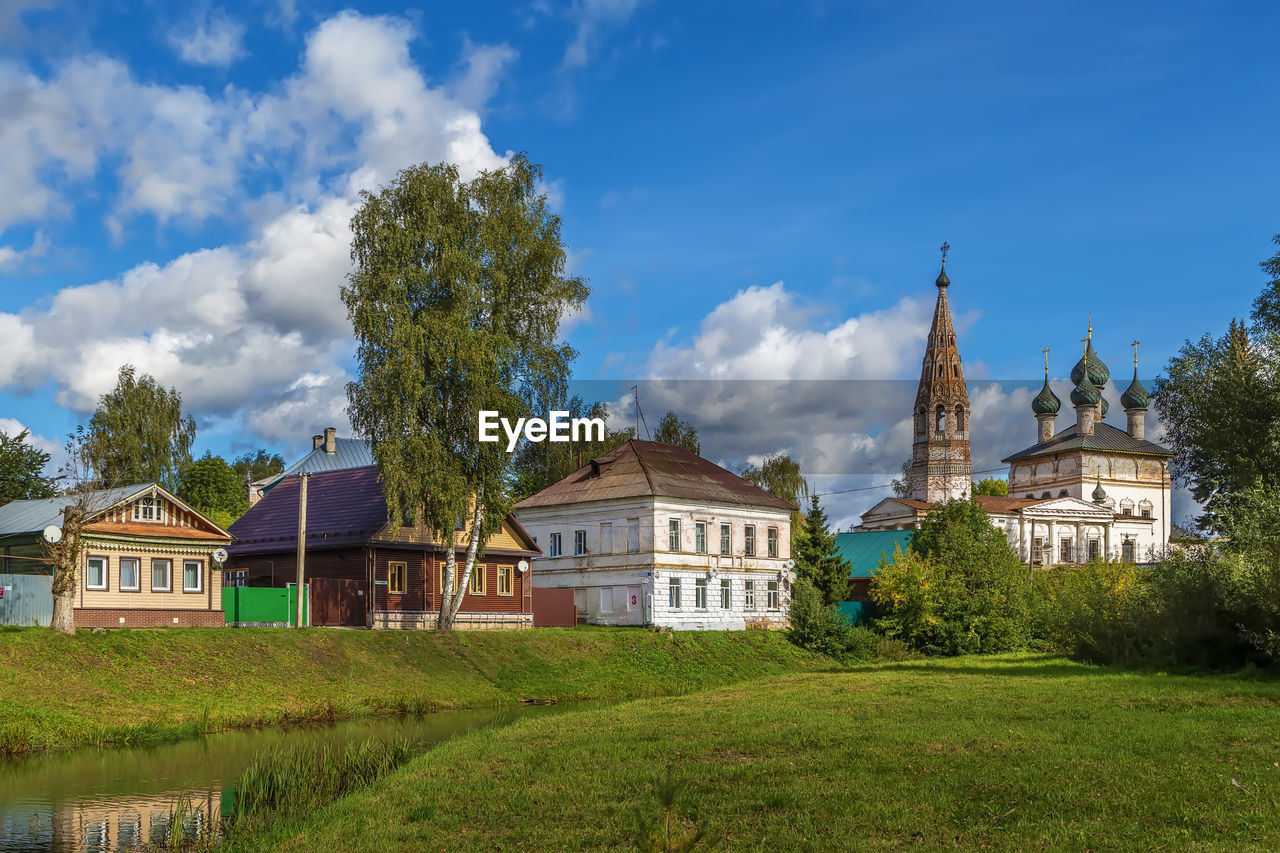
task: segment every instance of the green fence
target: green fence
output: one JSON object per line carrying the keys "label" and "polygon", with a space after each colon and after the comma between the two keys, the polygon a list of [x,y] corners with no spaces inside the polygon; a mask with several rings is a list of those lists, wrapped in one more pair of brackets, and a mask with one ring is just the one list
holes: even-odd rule
{"label": "green fence", "polygon": [[[296,625],[296,585],[292,584],[285,588],[227,587],[222,588],[222,603],[227,625],[234,627],[283,627]],[[309,624],[309,585],[304,585],[303,624]]]}

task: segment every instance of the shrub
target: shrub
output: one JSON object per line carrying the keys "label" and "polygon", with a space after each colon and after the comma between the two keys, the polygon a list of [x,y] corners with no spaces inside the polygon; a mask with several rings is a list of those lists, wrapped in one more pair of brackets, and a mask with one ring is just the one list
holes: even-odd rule
{"label": "shrub", "polygon": [[1136,663],[1150,656],[1150,604],[1149,577],[1131,564],[1096,561],[1082,567],[1062,567],[1042,570],[1035,575],[1032,602],[1033,637],[1046,649],[1067,654],[1081,660],[1098,663]]}
{"label": "shrub", "polygon": [[955,501],[931,510],[905,553],[898,547],[891,561],[882,560],[871,586],[871,596],[880,609],[874,625],[888,637],[899,639],[918,652],[936,655],[1002,652],[1026,648],[1030,637],[1030,591],[1025,567],[1018,561],[1002,532],[991,525],[988,515],[975,501]]}
{"label": "shrub", "polygon": [[805,649],[829,656],[839,661],[866,660],[872,658],[879,638],[870,628],[852,625],[836,606],[824,604],[821,592],[807,579],[801,579],[796,582],[790,611],[791,627],[789,636],[792,642]]}

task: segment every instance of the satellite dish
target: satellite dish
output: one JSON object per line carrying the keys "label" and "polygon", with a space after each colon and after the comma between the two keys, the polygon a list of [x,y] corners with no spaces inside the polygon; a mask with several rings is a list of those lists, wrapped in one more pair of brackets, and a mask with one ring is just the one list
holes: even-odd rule
{"label": "satellite dish", "polygon": [[223,548],[219,547],[212,554],[213,560],[218,563],[225,563],[229,556],[227,551]]}
{"label": "satellite dish", "polygon": [[794,560],[788,559],[783,565],[785,569],[791,570],[790,569],[794,568],[795,564]]}
{"label": "satellite dish", "polygon": [[50,544],[57,544],[63,539],[63,533],[62,529],[55,525],[50,525],[43,529],[42,536],[44,541]]}
{"label": "satellite dish", "polygon": [[517,568],[519,572],[523,573],[529,570],[529,561],[522,559],[517,563]]}

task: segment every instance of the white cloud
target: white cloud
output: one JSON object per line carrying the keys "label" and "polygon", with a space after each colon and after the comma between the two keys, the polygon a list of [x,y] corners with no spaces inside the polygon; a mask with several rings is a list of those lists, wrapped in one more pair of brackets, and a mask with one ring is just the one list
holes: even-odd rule
{"label": "white cloud", "polygon": [[10,246],[0,246],[0,273],[6,273],[13,272],[22,268],[29,262],[46,254],[50,246],[50,242],[46,234],[38,229],[34,234],[30,246],[25,249],[16,249]]}
{"label": "white cloud", "polygon": [[245,27],[220,11],[202,17],[191,25],[195,28],[188,33],[170,33],[170,40],[181,58],[188,63],[211,66],[225,67],[244,54],[243,39]]}
{"label": "white cloud", "polygon": [[63,445],[42,435],[32,432],[20,421],[14,418],[0,417],[0,431],[13,439],[25,431],[29,432],[27,443],[50,456],[50,460],[44,467],[45,476],[54,476],[65,459],[65,449]]}
{"label": "white cloud", "polygon": [[474,44],[469,39],[465,41],[459,73],[449,86],[452,96],[461,104],[476,110],[481,110],[493,96],[503,76],[519,56],[518,51],[504,43],[495,45]]}
{"label": "white cloud", "polygon": [[[198,219],[239,209],[250,226],[245,240],[184,253],[167,261],[142,263],[108,280],[68,287],[17,313],[0,312],[0,388],[27,390],[53,383],[57,403],[84,413],[114,384],[119,366],[128,362],[178,390],[197,419],[223,424],[237,418],[261,440],[279,441],[314,432],[317,424],[344,423],[345,385],[353,342],[339,292],[349,268],[350,219],[362,188],[373,188],[418,161],[454,161],[465,178],[505,164],[481,130],[480,117],[444,87],[430,86],[408,55],[412,29],[401,20],[344,13],[325,21],[309,36],[298,72],[265,94],[140,84],[123,64],[99,56],[72,60],[46,78],[0,65],[0,100],[17,105],[0,130],[0,143],[12,157],[0,158],[0,192],[31,205],[15,219],[12,204],[0,212],[0,229],[23,218],[51,216],[66,206],[53,186],[94,177],[108,162],[118,167],[119,195],[110,218],[120,227],[137,213]],[[281,175],[282,186],[254,199],[245,192],[246,174],[263,167]],[[64,178],[57,185],[40,183],[52,166]]]}
{"label": "white cloud", "polygon": [[644,0],[579,0],[571,6],[570,15],[576,25],[574,37],[567,47],[562,60],[562,70],[568,70],[583,67],[589,64],[598,49],[600,37],[605,30],[623,25],[641,4]]}

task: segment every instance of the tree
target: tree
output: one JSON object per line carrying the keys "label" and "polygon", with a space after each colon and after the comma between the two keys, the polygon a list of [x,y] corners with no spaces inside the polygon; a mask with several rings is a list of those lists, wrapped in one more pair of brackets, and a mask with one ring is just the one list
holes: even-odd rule
{"label": "tree", "polygon": [[851,566],[840,554],[836,546],[836,534],[829,529],[827,516],[821,505],[819,496],[815,493],[810,496],[810,508],[805,516],[798,535],[793,537],[792,555],[796,563],[796,572],[799,577],[808,579],[821,594],[825,605],[832,605],[845,599],[848,593],[848,582]]}
{"label": "tree", "polygon": [[[515,473],[511,488],[513,500],[518,501],[538,492],[574,472],[592,459],[603,455],[634,436],[631,428],[615,431],[608,428],[606,419],[606,433],[603,441],[581,439],[564,442],[536,442],[522,441],[516,449],[514,464]],[[579,396],[575,395],[569,401],[565,409],[572,418],[582,417],[607,418],[608,412],[604,403],[598,401],[588,408]]]}
{"label": "tree", "polygon": [[[799,463],[783,452],[766,456],[760,467],[750,463],[739,475],[745,480],[798,507],[811,495],[809,485],[802,475]],[[802,513],[797,509],[791,516],[792,543],[794,547],[798,530],[803,521]]]}
{"label": "tree", "polygon": [[54,602],[50,628],[64,634],[75,634],[74,611],[76,594],[79,590],[78,577],[84,551],[83,526],[100,510],[105,509],[110,500],[110,493],[102,490],[114,487],[116,483],[101,480],[92,460],[93,443],[90,433],[83,427],[78,427],[68,438],[65,448],[66,461],[60,470],[60,478],[66,486],[64,506],[60,525],[62,538],[56,543],[44,543],[44,561],[53,567],[51,591]]}
{"label": "tree", "polygon": [[982,506],[972,500],[956,500],[930,509],[920,528],[915,531],[906,554],[897,548],[892,561],[882,561],[871,584],[871,596],[881,610],[876,624],[890,636],[900,638],[922,653],[950,655],[1007,651],[1024,648],[1030,635],[1030,585],[1026,569],[1011,550],[1003,532],[994,527]]}
{"label": "tree", "polygon": [[1195,343],[1188,341],[1170,361],[1166,376],[1155,380],[1155,402],[1166,430],[1166,441],[1175,454],[1171,467],[1174,476],[1189,486],[1195,499],[1205,506],[1206,514],[1197,522],[1202,529],[1218,528],[1224,516],[1229,515],[1233,496],[1261,480],[1266,486],[1280,481],[1280,394],[1266,349],[1257,343],[1243,322],[1233,319],[1225,336],[1215,339],[1208,334]]}
{"label": "tree", "polygon": [[242,454],[232,461],[231,466],[242,484],[250,483],[283,473],[285,466],[283,458],[278,454],[272,454],[264,449],[259,449],[255,452]]}
{"label": "tree", "polygon": [[661,419],[653,437],[654,441],[677,445],[696,455],[700,455],[700,444],[696,428],[690,423],[681,419],[674,411],[667,411]]}
{"label": "tree", "polygon": [[224,528],[233,522],[247,511],[249,505],[245,483],[235,469],[222,458],[207,452],[204,456],[188,465],[184,470],[177,495],[194,508]]}
{"label": "tree", "polygon": [[196,432],[194,420],[182,412],[181,395],[173,388],[166,389],[148,374],[137,375],[134,366],[126,364],[120,368],[116,387],[101,398],[86,432],[85,461],[93,477],[100,483],[132,484],[155,481],[170,491],[176,490],[182,469],[192,461],[190,451]]}
{"label": "tree", "polygon": [[511,420],[563,408],[569,364],[577,353],[557,339],[561,316],[582,306],[590,291],[582,278],[567,275],[559,220],[538,188],[542,169],[520,153],[503,169],[483,172],[468,183],[461,180],[456,166],[423,164],[404,170],[377,193],[364,192],[351,224],[353,271],[341,293],[357,338],[358,379],[348,385],[349,413],[355,431],[369,441],[382,478],[391,521],[417,516],[446,546],[439,629],[451,630],[463,597],[454,593],[459,539],[465,540],[465,561],[456,588],[465,591],[484,540],[499,527],[510,506],[513,459],[503,444],[479,441],[478,411],[490,409]]}
{"label": "tree", "polygon": [[910,498],[912,489],[911,488],[910,476],[913,460],[909,458],[902,463],[900,471],[900,478],[894,479],[890,484],[895,497],[900,498]]}
{"label": "tree", "polygon": [[972,493],[974,495],[1007,497],[1009,494],[1009,486],[1008,481],[1002,478],[994,477],[988,477],[974,483]]}
{"label": "tree", "polygon": [[0,507],[14,500],[39,499],[50,498],[56,495],[55,479],[44,474],[44,469],[51,459],[50,454],[40,450],[28,441],[29,431],[24,430],[15,436],[10,436],[0,430]]}

